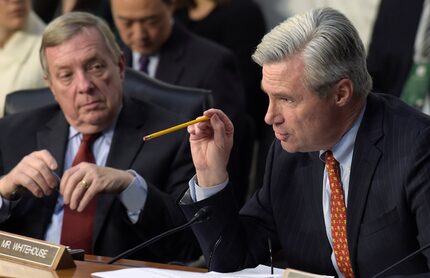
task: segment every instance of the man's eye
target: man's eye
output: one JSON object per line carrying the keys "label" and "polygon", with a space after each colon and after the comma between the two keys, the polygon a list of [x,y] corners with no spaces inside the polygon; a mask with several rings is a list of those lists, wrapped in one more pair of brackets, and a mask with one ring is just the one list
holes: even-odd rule
{"label": "man's eye", "polygon": [[160,19],[157,17],[153,18],[151,18],[147,20],[147,24],[151,26],[157,25],[159,23]]}
{"label": "man's eye", "polygon": [[133,21],[128,20],[124,20],[123,23],[124,26],[128,28],[132,26],[133,22]]}
{"label": "man's eye", "polygon": [[95,63],[91,65],[90,65],[88,69],[89,69],[90,72],[94,72],[96,73],[100,72],[104,69],[104,65],[100,63]]}
{"label": "man's eye", "polygon": [[283,102],[291,103],[294,101],[290,98],[286,97],[282,97],[279,99]]}
{"label": "man's eye", "polygon": [[69,80],[71,78],[72,74],[70,73],[60,73],[59,76],[60,79],[63,80]]}

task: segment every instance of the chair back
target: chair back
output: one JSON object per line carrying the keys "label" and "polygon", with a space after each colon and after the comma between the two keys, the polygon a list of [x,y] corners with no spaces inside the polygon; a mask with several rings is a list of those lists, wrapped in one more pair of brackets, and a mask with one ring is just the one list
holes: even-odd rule
{"label": "chair back", "polygon": [[[145,74],[141,73],[130,68],[126,68],[124,87],[124,94],[133,98],[155,104],[177,113],[187,116],[189,118],[194,118],[201,115],[203,111],[213,106],[212,94],[209,90],[173,85],[151,78]],[[24,111],[41,107],[55,103],[55,100],[49,88],[45,87],[46,88],[21,90],[7,94],[5,102],[5,116],[17,113]]]}

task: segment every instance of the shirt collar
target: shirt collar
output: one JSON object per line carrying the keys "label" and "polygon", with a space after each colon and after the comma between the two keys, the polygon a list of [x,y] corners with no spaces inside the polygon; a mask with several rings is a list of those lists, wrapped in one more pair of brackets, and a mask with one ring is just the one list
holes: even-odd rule
{"label": "shirt collar", "polygon": [[[102,131],[102,133],[100,137],[103,137],[109,134],[113,134],[114,129],[116,125],[119,115],[122,109],[122,106],[121,106],[118,113],[110,127]],[[80,132],[76,130],[73,126],[70,125],[69,128],[69,135],[68,139],[69,141],[73,139],[78,136],[80,137],[82,136]]]}
{"label": "shirt collar", "polygon": [[[366,105],[365,105],[357,118],[354,122],[352,126],[341,138],[334,146],[331,150],[335,159],[342,165],[346,165],[344,164],[350,165],[356,137],[363,118]],[[320,150],[319,155],[321,160],[325,163],[324,154],[327,150]]]}

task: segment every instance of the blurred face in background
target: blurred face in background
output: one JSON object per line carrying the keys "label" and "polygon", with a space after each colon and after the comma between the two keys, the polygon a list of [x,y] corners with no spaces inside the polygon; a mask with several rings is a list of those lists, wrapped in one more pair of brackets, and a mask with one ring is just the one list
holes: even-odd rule
{"label": "blurred face in background", "polygon": [[172,18],[175,5],[173,0],[168,4],[161,0],[112,0],[111,3],[113,17],[121,38],[126,45],[134,51],[147,56],[156,53],[170,36],[172,28]]}
{"label": "blurred face in background", "polygon": [[4,34],[12,34],[15,32],[24,28],[27,21],[28,16],[31,9],[31,0],[0,0],[0,36],[4,36]]}

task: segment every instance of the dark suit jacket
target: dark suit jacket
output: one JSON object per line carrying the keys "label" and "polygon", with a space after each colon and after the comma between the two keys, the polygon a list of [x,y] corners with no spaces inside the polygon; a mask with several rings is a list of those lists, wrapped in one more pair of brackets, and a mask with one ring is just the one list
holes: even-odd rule
{"label": "dark suit jacket", "polygon": [[[148,194],[145,206],[137,223],[133,225],[129,220],[125,208],[115,194],[101,194],[98,199],[93,239],[93,253],[97,255],[114,256],[134,246],[155,235],[184,222],[184,217],[174,201],[186,187],[189,179],[193,174],[193,167],[190,155],[188,137],[185,130],[161,137],[156,140],[143,142],[143,136],[183,121],[182,117],[155,106],[135,100],[126,99],[116,125],[106,166],[122,169],[133,169],[145,178],[148,184]],[[56,159],[59,165],[57,172],[61,178],[68,135],[69,127],[59,107],[55,105],[49,107],[5,117],[0,122],[0,175],[7,173],[26,155],[36,150],[47,149]],[[12,211],[10,219],[0,225],[0,229],[40,239],[44,239],[57,199],[57,192],[51,196],[38,199],[27,192]],[[193,234],[189,232],[165,240],[141,251],[134,257],[148,260],[166,262],[171,260],[190,259],[198,255],[197,244],[193,244]]]}
{"label": "dark suit jacket", "polygon": [[[392,96],[371,94],[368,98],[365,114],[356,138],[351,168],[347,215],[348,241],[352,264],[356,277],[370,277],[430,241],[430,118],[414,110]],[[282,248],[287,259],[284,266],[327,275],[335,275],[330,256],[332,250],[327,238],[323,215],[322,200],[322,187],[324,164],[319,158],[319,152],[290,154],[282,149],[280,142],[275,140],[268,155],[264,185],[241,210],[239,218],[230,194],[230,186],[208,199],[193,204],[181,205],[188,218],[199,207],[207,205],[215,206],[212,221],[193,227],[211,269],[225,271],[266,262],[269,258],[267,238],[271,238],[277,248]],[[430,254],[427,250],[426,256],[421,254],[397,267],[391,274],[411,274],[429,271]],[[187,196],[181,201],[187,201]]]}
{"label": "dark suit jacket", "polygon": [[415,39],[421,15],[424,0],[409,1],[397,0],[381,0],[377,17],[374,26],[371,41],[369,48],[367,62],[369,72],[373,80],[373,89],[375,92],[391,94],[396,96],[400,96],[412,65],[413,61]]}
{"label": "dark suit jacket", "polygon": [[[234,56],[229,50],[206,39],[197,36],[188,31],[176,22],[173,27],[171,35],[159,51],[160,58],[155,77],[160,80],[172,84],[207,89],[211,90],[213,95],[215,107],[223,109],[228,115],[234,117],[245,109],[245,104],[243,86],[238,67],[237,62]],[[124,52],[127,66],[132,66],[132,54],[129,48],[124,47]]]}
{"label": "dark suit jacket", "polygon": [[262,92],[260,83],[262,76],[261,67],[250,58],[252,54],[266,32],[266,26],[263,14],[258,4],[251,0],[232,0],[221,4],[217,4],[213,10],[205,17],[196,21],[189,18],[188,7],[175,10],[175,19],[179,20],[187,29],[201,36],[209,39],[232,50],[238,60],[244,82],[246,94],[247,110],[250,116],[252,116],[256,129],[256,136],[260,136],[261,129],[262,125],[266,125],[263,120],[268,104],[268,97]]}

